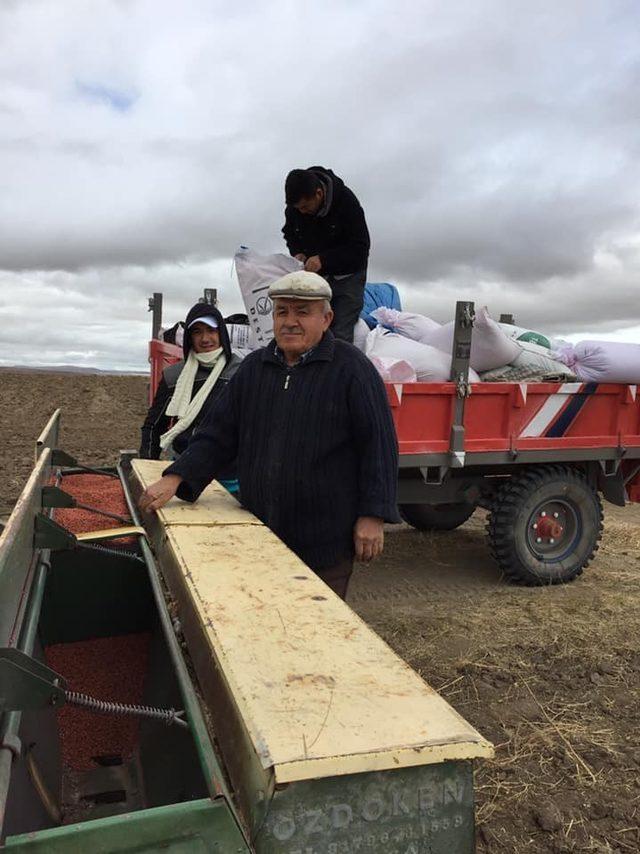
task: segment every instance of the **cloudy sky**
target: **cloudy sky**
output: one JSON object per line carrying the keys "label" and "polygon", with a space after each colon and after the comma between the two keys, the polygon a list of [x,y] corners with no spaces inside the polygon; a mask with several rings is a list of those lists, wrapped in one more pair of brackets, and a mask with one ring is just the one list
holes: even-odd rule
{"label": "cloudy sky", "polygon": [[474,299],[495,313],[512,312],[520,324],[556,334],[640,339],[640,9],[637,0],[396,0],[220,2],[201,0],[2,0],[0,7],[0,364],[71,364],[144,370],[150,322],[146,298],[156,290],[165,293],[165,319],[178,320],[206,287],[218,287],[223,312],[242,309],[231,258],[240,243],[265,252],[286,251],[281,239],[284,176],[290,168],[319,163],[333,168],[360,197],[373,235],[369,280],[397,283],[405,308],[448,321],[457,298]]}

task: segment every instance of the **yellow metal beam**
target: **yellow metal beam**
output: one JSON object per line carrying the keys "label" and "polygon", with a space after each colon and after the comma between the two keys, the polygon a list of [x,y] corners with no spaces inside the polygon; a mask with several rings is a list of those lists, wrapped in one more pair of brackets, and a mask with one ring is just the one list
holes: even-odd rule
{"label": "yellow metal beam", "polygon": [[141,535],[146,536],[146,532],[144,528],[139,526],[125,526],[115,528],[92,531],[76,534],[76,537],[79,542],[91,542],[101,540],[115,539],[137,535]]}
{"label": "yellow metal beam", "polygon": [[[264,525],[246,511],[217,484],[211,484],[195,504],[185,504],[174,499],[149,519],[150,537],[164,570],[170,568],[169,587],[190,613],[187,620],[192,628],[190,650],[203,684],[222,676],[217,690],[224,690],[264,769],[271,769],[277,784],[297,781],[491,756],[494,748],[416,673]],[[161,462],[133,460],[133,477],[138,480],[138,492],[157,480],[166,464]]]}

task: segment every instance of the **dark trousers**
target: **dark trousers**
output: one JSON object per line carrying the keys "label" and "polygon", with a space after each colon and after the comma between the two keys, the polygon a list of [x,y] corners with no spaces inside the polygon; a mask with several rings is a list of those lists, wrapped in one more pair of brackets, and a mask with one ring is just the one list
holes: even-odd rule
{"label": "dark trousers", "polygon": [[327,277],[333,293],[331,301],[334,317],[331,327],[333,334],[338,338],[353,343],[353,331],[363,306],[364,294],[364,288],[366,281],[366,270],[362,270],[347,277],[336,280],[333,276]]}
{"label": "dark trousers", "polygon": [[315,572],[340,598],[345,599],[349,582],[353,569],[353,559],[347,559],[332,567]]}

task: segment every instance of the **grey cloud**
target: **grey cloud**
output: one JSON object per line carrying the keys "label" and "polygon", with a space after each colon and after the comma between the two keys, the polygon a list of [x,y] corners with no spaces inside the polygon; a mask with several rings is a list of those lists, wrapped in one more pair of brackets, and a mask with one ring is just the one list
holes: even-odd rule
{"label": "grey cloud", "polygon": [[[533,284],[525,291],[516,292],[499,282],[476,283],[463,278],[450,282],[426,283],[422,285],[409,285],[401,289],[404,305],[412,310],[426,314],[441,322],[452,320],[456,299],[474,300],[477,306],[488,305],[494,317],[502,313],[513,313],[518,324],[557,336],[594,331],[613,331],[640,324],[640,317],[629,308],[637,304],[637,279],[621,281],[615,276],[612,281],[588,277],[571,281],[570,287],[565,280],[550,280]],[[607,302],[607,318],[602,316],[603,299]]]}
{"label": "grey cloud", "polygon": [[[85,318],[96,295],[111,322],[139,304],[157,276],[178,309],[180,285],[197,296],[196,279],[205,269],[228,270],[234,250],[241,242],[266,251],[282,251],[282,181],[288,169],[320,161],[342,175],[363,201],[373,238],[369,279],[398,282],[408,307],[449,318],[456,298],[472,296],[554,332],[599,328],[613,331],[638,320],[637,307],[640,150],[640,8],[626,1],[573,0],[525,5],[493,0],[461,5],[436,3],[332,2],[309,8],[302,19],[286,3],[255,2],[230,14],[227,5],[188,0],[178,14],[169,2],[104,0],[97,12],[77,3],[72,23],[47,3],[2,4],[0,70],[0,153],[3,183],[0,198],[0,267],[15,284],[27,270],[37,293],[49,299],[55,286],[65,291],[61,303]],[[73,88],[75,80],[90,81],[107,92],[136,93],[136,103],[120,114],[106,103],[83,103]],[[13,311],[27,311],[24,288],[13,284]],[[240,302],[233,281],[225,280],[224,297]]]}
{"label": "grey cloud", "polygon": [[[163,315],[165,327],[184,318],[188,309],[201,298],[205,287],[217,288],[221,309],[226,315],[243,309],[228,262],[199,264],[93,268],[78,272],[58,271],[27,271],[21,274],[0,270],[0,364],[67,364],[71,360],[101,368],[132,369],[145,370],[147,363],[147,344],[151,330],[151,315],[148,310],[148,298],[155,292],[163,293]],[[87,353],[86,359],[74,354],[79,353]]]}

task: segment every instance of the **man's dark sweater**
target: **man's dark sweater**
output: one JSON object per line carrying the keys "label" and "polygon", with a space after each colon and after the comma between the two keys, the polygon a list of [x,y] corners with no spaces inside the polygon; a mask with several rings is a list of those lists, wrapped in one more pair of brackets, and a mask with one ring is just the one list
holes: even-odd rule
{"label": "man's dark sweater", "polygon": [[327,333],[305,360],[290,368],[277,355],[275,342],[246,357],[179,459],[163,472],[182,476],[177,496],[193,502],[223,467],[237,456],[242,502],[313,569],[319,571],[354,556],[353,529],[357,517],[370,516],[398,522],[396,503],[398,457],[397,442],[385,388],[375,368],[359,350]]}
{"label": "man's dark sweater", "polygon": [[302,214],[289,204],[285,210],[285,223],[282,231],[291,255],[303,253],[308,257],[319,255],[322,265],[321,272],[323,276],[341,276],[366,271],[370,245],[370,239],[363,210],[355,194],[331,170],[316,165],[309,170],[317,174],[325,193],[325,203],[316,215]]}

